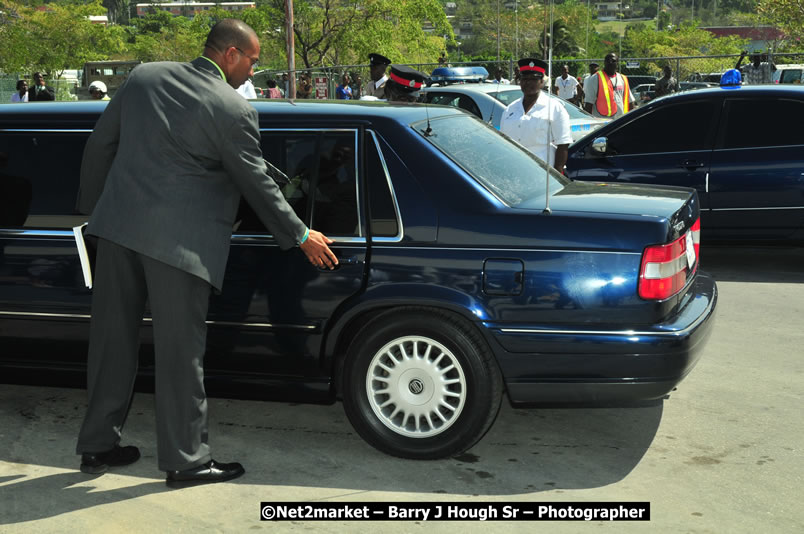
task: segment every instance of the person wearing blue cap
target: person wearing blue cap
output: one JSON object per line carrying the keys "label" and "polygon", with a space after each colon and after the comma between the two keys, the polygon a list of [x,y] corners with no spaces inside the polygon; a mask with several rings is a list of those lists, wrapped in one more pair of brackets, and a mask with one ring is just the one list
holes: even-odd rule
{"label": "person wearing blue cap", "polygon": [[532,57],[519,60],[520,84],[523,96],[510,104],[503,113],[500,127],[500,131],[524,147],[532,153],[562,173],[568,154],[568,146],[572,141],[569,116],[562,104],[545,93],[541,96],[548,64],[543,61]]}
{"label": "person wearing blue cap", "polygon": [[737,89],[741,87],[742,79],[741,75],[739,70],[735,69],[728,69],[721,77],[720,82],[720,86],[725,89]]}

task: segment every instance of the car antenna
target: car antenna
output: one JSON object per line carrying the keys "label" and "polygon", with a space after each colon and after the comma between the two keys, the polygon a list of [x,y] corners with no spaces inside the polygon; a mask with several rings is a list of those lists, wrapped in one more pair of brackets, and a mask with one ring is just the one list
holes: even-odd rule
{"label": "car antenna", "polygon": [[[429,113],[429,107],[426,95],[426,89],[424,97],[425,96],[424,100],[425,110],[426,114],[427,126],[423,133],[426,138],[432,135],[432,129],[430,124]],[[430,79],[428,78],[425,82],[425,88],[429,86]]]}
{"label": "car antenna", "polygon": [[[491,112],[490,114],[488,123],[493,127],[493,120],[494,108],[497,106],[492,106]],[[499,101],[499,96],[500,86],[501,84],[498,80],[497,85],[497,87],[495,93],[495,100]],[[500,67],[494,67],[496,68],[494,69],[498,68]],[[496,81],[496,76],[495,79]]]}
{"label": "car antenna", "polygon": [[[554,11],[554,0],[550,0],[549,6],[550,6],[549,28],[548,67],[547,109],[548,128],[546,129],[547,143],[547,158],[550,159],[551,147],[550,139],[551,133],[551,120],[552,116],[551,112],[552,98],[551,94],[552,72],[553,40],[553,27],[554,21],[553,17]],[[550,205],[550,164],[547,160],[545,167],[545,207],[542,213],[549,216],[552,212]]]}

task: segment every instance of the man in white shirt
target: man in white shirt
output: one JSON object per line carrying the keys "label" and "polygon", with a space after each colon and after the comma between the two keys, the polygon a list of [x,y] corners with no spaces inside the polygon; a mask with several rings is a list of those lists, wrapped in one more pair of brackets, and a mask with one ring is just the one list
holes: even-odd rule
{"label": "man in white shirt", "polygon": [[541,96],[547,65],[544,61],[532,58],[519,59],[520,81],[523,97],[515,101],[508,106],[502,116],[500,131],[517,142],[562,173],[567,159],[569,145],[572,141],[569,116],[562,104],[546,94]]}
{"label": "man in white shirt", "polygon": [[496,68],[494,74],[494,78],[490,80],[487,80],[487,83],[510,84],[510,80],[503,78],[503,72],[501,68]]}
{"label": "man in white shirt", "polygon": [[26,80],[18,80],[16,86],[17,92],[13,93],[11,97],[11,102],[28,102],[28,91],[29,89]]}
{"label": "man in white shirt", "polygon": [[375,97],[379,99],[385,98],[385,85],[389,78],[386,74],[387,69],[391,62],[388,58],[376,53],[369,54],[370,66],[370,78],[361,89],[361,96],[366,96]]}
{"label": "man in white shirt", "polygon": [[578,93],[577,88],[579,83],[575,77],[569,75],[569,69],[568,65],[562,65],[562,72],[561,76],[557,77],[554,85],[555,93],[564,100],[576,102]]}
{"label": "man in white shirt", "polygon": [[247,99],[256,99],[257,97],[256,91],[252,82],[251,79],[247,79],[242,85],[238,87],[237,92],[242,96]]}

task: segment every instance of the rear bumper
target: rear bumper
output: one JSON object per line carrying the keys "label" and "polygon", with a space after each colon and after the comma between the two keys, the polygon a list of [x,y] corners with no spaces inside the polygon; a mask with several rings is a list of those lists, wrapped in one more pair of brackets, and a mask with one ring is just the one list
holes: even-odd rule
{"label": "rear bumper", "polygon": [[631,329],[611,330],[530,328],[514,328],[486,325],[492,335],[495,353],[505,380],[510,401],[514,403],[553,402],[560,403],[579,402],[637,401],[659,398],[671,391],[694,367],[712,330],[717,299],[717,289],[714,279],[700,272],[679,313],[665,323]]}

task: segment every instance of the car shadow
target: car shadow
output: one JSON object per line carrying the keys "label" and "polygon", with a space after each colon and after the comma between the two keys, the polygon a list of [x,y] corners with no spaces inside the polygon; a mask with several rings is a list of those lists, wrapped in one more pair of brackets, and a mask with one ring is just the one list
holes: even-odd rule
{"label": "car shadow", "polygon": [[[604,487],[622,480],[638,465],[655,438],[663,413],[663,402],[629,407],[582,408],[514,408],[504,402],[498,417],[488,434],[468,452],[442,460],[419,461],[394,458],[372,448],[353,431],[341,404],[325,406],[210,398],[210,436],[214,459],[243,462],[247,472],[242,478],[232,481],[226,495],[255,495],[254,485],[266,488],[259,491],[269,495],[273,486],[328,498],[371,492],[396,492],[460,497],[471,496],[509,496],[547,491]],[[156,464],[152,395],[136,394],[122,443],[140,446],[142,460],[102,476],[85,475],[77,471],[79,460],[72,450],[85,405],[85,391],[10,385],[0,396],[0,421],[12,446],[0,453],[0,502],[4,503],[0,525],[26,522],[110,503],[120,502],[170,490]]]}
{"label": "car shadow", "polygon": [[740,282],[787,283],[804,283],[804,247],[742,247],[712,245],[701,248],[701,269],[713,275],[717,281]]}

